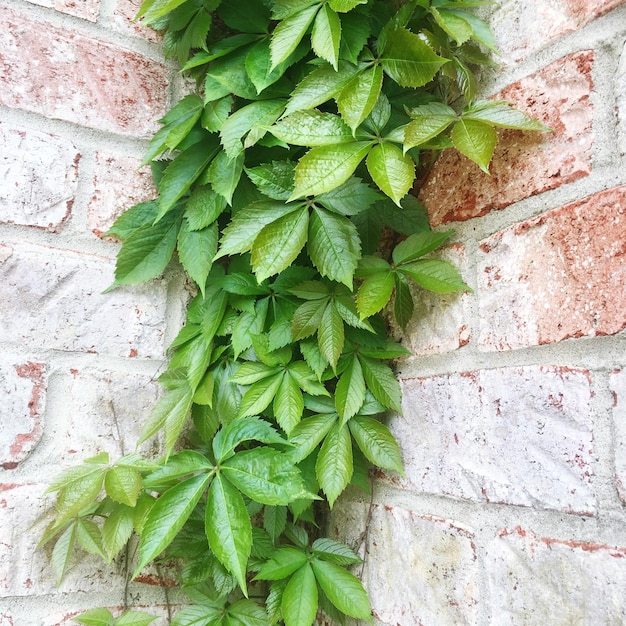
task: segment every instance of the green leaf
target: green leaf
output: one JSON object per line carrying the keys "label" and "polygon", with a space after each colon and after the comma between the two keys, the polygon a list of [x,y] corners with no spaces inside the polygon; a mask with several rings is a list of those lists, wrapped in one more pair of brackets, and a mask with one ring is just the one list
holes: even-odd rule
{"label": "green leaf", "polygon": [[397,231],[405,235],[409,235],[426,230],[430,230],[427,213],[425,208],[421,202],[411,195],[407,195],[401,202],[401,209],[391,202],[385,201],[376,204],[373,208],[379,215],[383,223]]}
{"label": "green leaf", "polygon": [[366,210],[375,202],[383,197],[368,185],[362,182],[361,178],[351,177],[342,185],[326,193],[316,197],[317,202],[333,212],[348,216],[354,215]]}
{"label": "green leaf", "polygon": [[209,136],[206,140],[193,145],[182,152],[166,167],[159,185],[160,196],[159,201],[159,213],[157,217],[157,221],[172,209],[180,198],[189,190],[191,186],[202,173],[218,151],[218,143],[214,137]]}
{"label": "green leaf", "polygon": [[398,28],[391,34],[381,57],[381,63],[384,70],[391,78],[401,86],[417,88],[425,85],[433,79],[439,69],[448,60],[436,55],[430,47],[416,34],[404,28]]}
{"label": "green leaf", "polygon": [[321,300],[313,300],[305,302],[297,308],[293,315],[292,324],[292,334],[295,342],[312,335],[317,332],[327,305],[327,298]]}
{"label": "green leaf", "polygon": [[313,109],[335,97],[352,78],[360,71],[358,67],[345,61],[340,61],[336,70],[329,64],[315,69],[300,82],[293,91],[285,109],[284,115],[288,115],[297,111]]}
{"label": "green leaf", "polygon": [[252,545],[252,529],[250,519],[242,497],[238,490],[219,474],[215,478],[209,491],[206,512],[205,525],[209,546],[217,558],[236,579],[243,593],[247,596],[246,581],[246,568]]}
{"label": "green leaf", "polygon": [[300,421],[304,407],[304,403],[302,393],[299,386],[292,376],[284,376],[276,393],[273,405],[274,416],[276,420],[285,433],[289,435]]}
{"label": "green leaf", "polygon": [[211,225],[222,213],[225,209],[227,204],[225,198],[219,195],[208,186],[205,186],[194,189],[186,203],[185,212],[185,218],[188,229],[192,231],[201,230]]}
{"label": "green leaf", "polygon": [[140,473],[136,470],[132,468],[123,466],[115,466],[106,473],[104,484],[107,495],[116,502],[127,505],[131,507],[135,506],[142,486],[142,479]]}
{"label": "green leaf", "polygon": [[328,366],[328,362],[322,354],[319,348],[317,341],[313,340],[299,340],[300,349],[307,363],[318,379],[321,379],[323,373]]}
{"label": "green leaf", "polygon": [[279,548],[273,552],[271,558],[262,565],[254,580],[279,580],[288,577],[307,562],[307,554],[302,550],[289,546]]}
{"label": "green leaf", "polygon": [[342,34],[340,49],[340,58],[344,59],[354,64],[358,62],[359,55],[365,46],[371,33],[370,25],[366,16],[355,13],[349,13],[341,17]]}
{"label": "green leaf", "polygon": [[318,605],[318,591],[314,573],[309,563],[306,563],[293,574],[286,586],[283,594],[281,606],[285,626],[311,626],[315,621]]}
{"label": "green leaf", "polygon": [[275,274],[279,273],[289,266],[295,260],[306,243],[309,220],[309,212],[307,207],[303,206],[263,227],[256,238],[252,247],[252,255],[251,259],[254,272],[259,282]]}
{"label": "green leaf", "polygon": [[344,342],[344,327],[343,320],[338,312],[334,302],[330,302],[323,313],[318,333],[318,342],[322,353],[328,361],[333,369],[335,369],[339,358],[343,350]]}
{"label": "green leaf", "polygon": [[470,24],[472,28],[472,38],[485,46],[495,53],[498,54],[497,46],[492,29],[488,24],[473,14],[466,11],[461,11],[447,10],[448,13],[457,15]]}
{"label": "green leaf", "polygon": [[295,164],[290,161],[273,161],[269,163],[262,164],[256,167],[246,168],[246,172],[248,176],[260,192],[274,200],[287,200],[293,191],[295,170]]}
{"label": "green leaf", "polygon": [[371,620],[371,610],[367,594],[361,582],[353,575],[335,564],[315,559],[311,563],[317,581],[332,604],[345,614],[358,619]]}
{"label": "green leaf", "polygon": [[237,446],[244,442],[253,440],[268,444],[286,444],[287,442],[279,435],[271,424],[257,417],[246,417],[232,420],[218,432],[213,441],[212,445],[216,460],[221,462],[232,456],[234,451]]}
{"label": "green leaf", "polygon": [[322,383],[317,380],[315,373],[306,361],[295,361],[288,365],[287,370],[290,376],[293,377],[301,389],[307,393],[314,396],[328,396],[330,395]]}
{"label": "green leaf", "polygon": [[300,206],[291,204],[287,205],[281,202],[271,202],[256,202],[237,212],[229,225],[225,228],[217,258],[239,254],[249,251],[261,230],[267,225],[296,210]]}
{"label": "green leaf", "polygon": [[255,383],[279,372],[279,368],[273,366],[269,366],[261,362],[251,362],[244,362],[237,370],[235,374],[231,377],[231,381],[241,385],[251,385]]}
{"label": "green leaf", "polygon": [[206,180],[211,183],[213,190],[225,198],[228,204],[232,204],[232,200],[233,194],[239,182],[243,169],[244,156],[242,152],[234,158],[229,158],[225,152],[219,152],[210,165],[207,172]]}
{"label": "green leaf", "polygon": [[287,18],[314,4],[319,3],[320,0],[274,0],[272,8],[272,18],[278,20]]}
{"label": "green leaf", "polygon": [[401,273],[396,273],[395,280],[394,314],[396,321],[404,330],[412,318],[414,308],[414,303],[407,279]]}
{"label": "green leaf", "polygon": [[225,626],[267,626],[268,621],[268,617],[265,609],[255,602],[248,599],[239,599],[227,608],[226,615]]}
{"label": "green leaf", "polygon": [[448,239],[454,234],[454,231],[439,232],[425,231],[424,232],[413,234],[395,247],[392,253],[393,262],[397,265],[414,260],[438,248]]}
{"label": "green leaf", "polygon": [[294,446],[287,454],[294,463],[299,463],[310,455],[317,447],[337,421],[337,415],[332,414],[322,414],[303,419],[294,429],[291,433],[289,440]]}
{"label": "green leaf", "polygon": [[347,545],[331,539],[323,537],[315,540],[311,547],[313,555],[319,559],[331,562],[337,565],[349,565],[363,562]]}
{"label": "green leaf", "polygon": [[466,290],[470,289],[463,281],[461,276],[456,268],[451,264],[445,261],[437,259],[425,259],[402,265],[397,269],[424,288],[437,293],[449,293]]}
{"label": "green leaf", "polygon": [[457,150],[479,165],[484,172],[488,173],[488,166],[493,154],[497,141],[497,134],[493,127],[485,122],[469,119],[462,119],[454,125],[450,136],[454,145]]}
{"label": "green leaf", "polygon": [[347,426],[337,423],[330,431],[326,437],[319,453],[316,465],[316,473],[318,481],[327,498],[330,507],[332,507],[337,498],[343,491],[351,479],[353,471],[353,463],[351,437]]}
{"label": "green leaf", "polygon": [[76,523],[72,523],[61,535],[56,542],[52,552],[52,563],[58,580],[61,581],[66,573],[74,548],[76,539]]}
{"label": "green leaf", "polygon": [[383,81],[383,71],[380,65],[376,65],[354,77],[343,89],[337,99],[337,106],[342,117],[354,133],[356,129],[367,117],[374,107],[380,95]]}
{"label": "green leaf", "polygon": [[461,45],[470,39],[473,33],[472,27],[467,20],[460,16],[460,12],[454,12],[443,10],[440,11],[431,6],[430,12],[435,18],[438,25],[443,29],[446,34],[456,41],[457,45]]}
{"label": "green leaf", "polygon": [[206,604],[192,605],[186,606],[176,613],[171,623],[174,626],[223,626],[222,618],[224,611],[223,606],[218,606]]}
{"label": "green leaf", "polygon": [[150,24],[157,20],[181,5],[186,1],[184,0],[144,0],[137,15],[137,19],[143,17],[146,24]]}
{"label": "green leaf", "polygon": [[87,519],[81,518],[76,521],[76,538],[81,546],[86,552],[100,557],[104,559],[105,557],[102,544],[102,537],[100,529],[95,523]]}
{"label": "green leaf", "polygon": [[331,8],[335,11],[340,12],[349,12],[358,5],[367,4],[367,0],[329,0],[329,4]]}
{"label": "green leaf", "polygon": [[180,217],[172,212],[155,225],[150,224],[141,227],[134,231],[124,242],[117,256],[114,285],[135,284],[147,281],[157,276],[163,272],[170,260],[176,246],[177,237],[180,226]]}
{"label": "green leaf", "polygon": [[311,39],[311,47],[317,56],[326,60],[337,70],[338,68],[339,53],[341,37],[341,23],[337,13],[327,4],[323,4],[314,21]]}
{"label": "green leaf", "polygon": [[317,4],[306,8],[288,17],[280,22],[273,31],[270,47],[272,65],[272,69],[287,59],[295,50],[308,29],[321,5]]}
{"label": "green leaf", "polygon": [[217,253],[218,237],[218,225],[214,223],[204,229],[195,231],[190,229],[186,219],[178,235],[178,251],[179,259],[185,270],[198,286],[204,297],[206,281],[213,264],[213,259]]}
{"label": "green leaf", "polygon": [[335,397],[335,404],[339,415],[344,423],[357,413],[363,404],[365,397],[365,382],[360,362],[355,358],[351,358],[347,367],[344,371],[336,386]]}
{"label": "green leaf", "polygon": [[251,47],[250,42],[256,41],[259,36],[249,35],[238,35],[238,40],[234,50],[225,52],[222,57],[212,62],[205,79],[205,102],[214,101],[231,94],[247,100],[254,99],[257,95],[256,90],[246,71],[245,62]]}
{"label": "green leaf", "polygon": [[415,176],[415,163],[409,155],[403,153],[400,148],[390,143],[381,143],[373,147],[367,158],[367,168],[374,181],[384,193],[392,199],[400,207],[400,201],[412,187]]}
{"label": "green leaf", "polygon": [[172,451],[185,420],[190,412],[193,398],[193,391],[189,385],[182,385],[166,393],[155,406],[142,429],[139,441],[140,444],[156,434],[159,430],[164,429],[165,435],[165,450]]}
{"label": "green leaf", "polygon": [[135,231],[140,227],[153,223],[158,211],[158,201],[151,200],[137,204],[123,212],[115,221],[111,228],[102,235],[105,237],[114,237],[122,241],[126,239]]}
{"label": "green leaf", "polygon": [[290,144],[302,146],[323,146],[354,142],[350,129],[339,116],[329,113],[324,113],[317,110],[308,110],[304,111],[298,111],[284,118],[268,129],[275,137]]}
{"label": "green leaf", "polygon": [[102,608],[98,608],[96,609],[92,609],[73,618],[77,622],[86,626],[114,626],[114,617],[109,610]]}
{"label": "green leaf", "polygon": [[218,132],[230,114],[233,104],[233,99],[230,94],[217,100],[205,103],[201,119],[201,124],[204,129],[210,132]]}
{"label": "green leaf", "polygon": [[284,531],[287,518],[287,506],[271,506],[267,505],[264,507],[263,518],[263,528],[266,530],[272,541],[275,544]]}
{"label": "green leaf", "polygon": [[402,396],[400,386],[395,376],[389,367],[372,358],[361,356],[360,359],[367,386],[377,400],[387,407],[393,409],[398,412],[401,412],[401,400]]}
{"label": "green leaf", "polygon": [[404,137],[404,147],[405,151],[413,147],[423,144],[436,137],[445,131],[451,123],[457,119],[457,114],[453,109],[442,103],[434,102],[409,109],[408,112],[412,120],[405,128]]}
{"label": "green leaf", "polygon": [[357,308],[362,318],[370,317],[384,308],[391,297],[394,286],[394,273],[390,270],[374,273],[366,278],[360,286],[357,293]]}
{"label": "green leaf", "polygon": [[308,251],[311,259],[321,275],[342,283],[351,288],[354,274],[360,255],[360,241],[357,228],[346,218],[315,206],[311,215],[309,231]]}
{"label": "green leaf", "polygon": [[218,13],[227,25],[232,29],[244,32],[259,33],[265,32],[269,26],[270,14],[267,5],[256,0],[240,0],[235,3],[223,3],[219,6]]}
{"label": "green leaf", "polygon": [[543,131],[550,129],[537,120],[528,116],[521,111],[513,107],[510,102],[502,101],[483,101],[474,102],[463,114],[462,119],[467,120],[482,121],[494,126],[510,129],[533,131]]}
{"label": "green leaf", "polygon": [[272,376],[250,386],[243,396],[238,417],[244,417],[257,415],[263,412],[269,405],[275,396],[284,376],[284,371]]}
{"label": "green leaf", "polygon": [[265,37],[251,48],[246,58],[245,66],[249,77],[259,94],[282,78],[289,66],[296,62],[306,53],[308,46],[302,43],[281,63],[272,68],[270,45],[270,37]]}
{"label": "green leaf", "polygon": [[149,512],[143,528],[141,544],[139,550],[139,562],[135,572],[133,578],[152,560],[162,552],[170,544],[181,529],[197,505],[211,479],[211,473],[192,477],[167,490],[154,504]]}
{"label": "green leaf", "polygon": [[130,610],[127,611],[116,620],[115,626],[147,626],[159,618],[139,611]]}
{"label": "green leaf", "polygon": [[243,138],[256,127],[266,128],[273,124],[283,111],[284,101],[279,99],[252,102],[233,113],[223,124],[220,133],[221,142],[227,155],[231,158],[235,158],[244,151]]}
{"label": "green leaf", "polygon": [[355,416],[348,423],[352,436],[363,453],[370,462],[381,468],[396,471],[403,475],[402,455],[396,440],[387,427],[377,420],[363,416]]}
{"label": "green leaf", "polygon": [[56,515],[55,525],[59,527],[95,501],[100,493],[107,467],[96,467],[93,471],[78,478],[63,486],[59,490],[55,507]]}
{"label": "green leaf", "polygon": [[102,529],[102,540],[104,549],[107,553],[109,562],[119,553],[129,540],[133,530],[133,518],[134,512],[132,508],[124,505],[117,505],[105,520]]}

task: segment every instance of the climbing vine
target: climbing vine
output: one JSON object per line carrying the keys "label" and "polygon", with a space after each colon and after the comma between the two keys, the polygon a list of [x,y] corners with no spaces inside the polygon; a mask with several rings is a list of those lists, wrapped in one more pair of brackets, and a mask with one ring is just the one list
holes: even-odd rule
{"label": "climbing vine", "polygon": [[[350,483],[366,488],[369,465],[402,473],[400,448],[382,419],[387,410],[400,411],[401,390],[389,363],[407,351],[388,337],[383,309],[405,328],[421,289],[444,293],[468,289],[453,265],[431,256],[453,233],[431,231],[421,203],[409,192],[438,151],[454,147],[487,171],[500,127],[537,131],[543,126],[501,101],[476,101],[476,67],[487,64],[494,42],[488,26],[470,11],[486,2],[447,0],[145,0],[138,15],[163,34],[165,55],[176,59],[198,87],[166,113],[143,161],[151,166],[159,198],[133,206],[118,219],[107,234],[122,241],[111,289],[150,280],[163,272],[174,254],[196,287],[184,326],[170,347],[169,365],[159,380],[166,391],[145,422],[138,444],[160,435],[164,455],[156,460],[133,453],[113,461],[103,453],[65,471],[49,488],[57,494],[55,516],[41,542],[55,541],[51,560],[62,578],[76,545],[111,562],[135,533],[140,539],[134,576],[154,560],[177,559],[180,584],[190,602],[173,617],[172,625],[311,626],[320,610],[338,624],[347,616],[370,620],[370,605],[361,581],[346,568],[361,561],[349,547],[324,536],[320,520]],[[82,624],[148,624],[154,618],[132,610],[116,620],[107,609],[95,609],[76,618]]]}

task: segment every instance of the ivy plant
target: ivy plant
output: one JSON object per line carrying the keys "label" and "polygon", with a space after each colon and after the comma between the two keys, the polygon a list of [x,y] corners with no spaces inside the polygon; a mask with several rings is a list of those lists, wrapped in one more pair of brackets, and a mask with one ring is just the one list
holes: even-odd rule
{"label": "ivy plant", "polygon": [[[383,419],[387,410],[401,411],[401,390],[389,363],[408,352],[387,336],[389,315],[406,328],[422,289],[445,294],[468,289],[454,266],[432,255],[453,233],[431,231],[423,206],[410,192],[436,152],[454,147],[487,172],[500,128],[538,130],[544,127],[504,102],[477,100],[476,67],[487,64],[495,43],[487,25],[471,12],[482,0],[145,0],[138,17],[164,34],[165,56],[175,58],[197,86],[165,115],[146,152],[159,197],[128,209],[107,233],[122,241],[111,289],[147,281],[161,274],[175,255],[196,288],[184,326],[170,347],[169,365],[159,380],[166,392],[146,420],[138,444],[160,435],[163,454],[158,460],[133,453],[113,461],[103,453],[65,471],[48,489],[57,494],[55,515],[41,542],[55,541],[51,560],[62,578],[75,546],[112,562],[135,532],[140,539],[135,575],[154,560],[174,559],[189,602],[173,619],[174,626],[311,626],[320,610],[339,624],[347,617],[370,620],[370,605],[362,583],[347,569],[361,560],[349,547],[323,536],[323,515],[350,483],[366,488],[370,465],[402,474],[401,450]],[[83,624],[148,624],[149,618],[132,610],[116,620],[107,609],[95,609],[77,618]]]}

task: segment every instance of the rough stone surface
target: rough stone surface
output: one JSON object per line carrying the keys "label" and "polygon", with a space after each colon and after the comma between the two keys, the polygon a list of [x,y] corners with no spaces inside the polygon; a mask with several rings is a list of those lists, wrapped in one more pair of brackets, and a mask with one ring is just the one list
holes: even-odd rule
{"label": "rough stone surface", "polygon": [[[110,371],[100,371],[89,368],[84,370],[72,369],[66,394],[66,412],[61,431],[57,435],[60,443],[57,449],[63,462],[72,464],[103,451],[108,452],[113,459],[134,451],[141,430],[151,410],[160,396],[160,386],[151,377]],[[141,448],[141,452],[150,452],[152,448],[152,441]]]}
{"label": "rough stone surface", "polygon": [[401,447],[405,465],[406,479],[393,479],[406,488],[480,502],[529,506],[539,509],[553,509],[585,515],[594,514],[596,503],[592,488],[593,441],[590,379],[586,371],[565,368],[530,366],[484,370],[424,378],[402,379],[403,415],[394,418],[390,426]]}
{"label": "rough stone surface", "polygon": [[614,334],[626,328],[626,295],[623,288],[626,278],[626,185],[601,192],[506,229],[482,242],[478,273],[478,293],[480,328],[479,344],[484,350],[503,350],[553,342],[573,337]]}
{"label": "rough stone surface", "polygon": [[38,227],[57,232],[70,214],[77,186],[79,152],[73,144],[66,139],[31,129],[11,127],[5,123],[0,123],[0,143],[3,147],[0,157],[0,222]]}
{"label": "rough stone surface", "polygon": [[42,436],[47,383],[44,363],[25,362],[20,364],[0,363],[0,395],[3,399],[0,403],[0,468],[13,469],[33,451]]}
{"label": "rough stone surface", "polygon": [[626,370],[618,370],[611,373],[610,378],[611,390],[614,398],[613,413],[614,428],[616,437],[615,444],[615,470],[616,474],[615,479],[617,491],[621,500],[626,504]]}
{"label": "rough stone surface", "polygon": [[616,104],[618,124],[617,130],[618,132],[618,145],[619,151],[622,156],[626,155],[626,46],[625,44],[621,57],[617,74],[615,79],[616,99]]}
{"label": "rough stone surface", "polygon": [[564,35],[579,29],[596,18],[623,4],[625,0],[526,0],[522,2],[515,0],[504,0],[498,4],[491,17],[490,23],[495,35],[499,51],[505,62],[511,63],[527,57]]}
{"label": "rough stone surface", "polygon": [[427,207],[431,223],[435,225],[452,221],[462,221],[481,216],[495,209],[501,209],[517,201],[580,179],[590,173],[593,142],[592,125],[592,106],[589,99],[593,86],[591,73],[593,65],[593,52],[583,51],[559,60],[533,75],[510,86],[494,97],[510,101],[521,110],[538,119],[551,128],[553,132],[536,132],[502,131],[494,154],[489,177],[481,171],[478,166],[453,149],[445,151],[435,165],[419,196]]}
{"label": "rough stone surface", "polygon": [[[428,515],[422,515],[397,507],[373,505],[369,522],[366,523],[369,505],[340,500],[333,510],[331,523],[336,537],[363,554],[363,532],[369,524],[367,550],[362,579],[369,594],[374,616],[380,624],[392,626],[439,626],[443,624],[477,624],[477,609],[479,598],[477,583],[478,571],[472,530],[452,521]],[[361,568],[357,565],[355,574],[360,575]]]}
{"label": "rough stone surface", "polygon": [[626,597],[623,592],[626,581],[626,548],[609,546],[598,543],[540,537],[518,527],[513,530],[502,530],[489,547],[485,565],[489,584],[493,626],[538,626],[548,623],[552,626],[570,626],[574,624],[623,624],[626,620]]}
{"label": "rough stone surface", "polygon": [[140,287],[119,289],[107,294],[101,293],[112,282],[114,263],[112,259],[40,246],[23,244],[18,246],[0,245],[0,341],[41,348],[108,354],[122,357],[161,358],[164,353],[166,286],[162,281],[153,281]]}
{"label": "rough stone surface", "polygon": [[12,597],[79,592],[110,591],[114,593],[123,591],[124,577],[115,564],[107,565],[99,558],[90,555],[80,554],[81,558],[73,561],[72,566],[60,587],[56,586],[56,576],[51,564],[49,551],[38,548],[37,544],[45,526],[42,522],[42,517],[46,510],[44,492],[47,484],[18,484],[0,484],[0,597]]}
{"label": "rough stone surface", "polygon": [[[413,317],[403,332],[394,324],[393,329],[396,338],[401,339],[403,344],[414,355],[439,354],[455,350],[468,344],[471,336],[468,323],[469,315],[468,310],[469,294],[437,294],[416,287],[412,289],[415,306]],[[454,244],[438,252],[436,256],[452,263],[464,275],[468,273],[467,260],[464,245]]]}
{"label": "rough stone surface", "polygon": [[31,3],[53,9],[59,12],[78,17],[91,22],[96,22],[99,13],[100,5],[100,0],[27,0]]}
{"label": "rough stone surface", "polygon": [[88,208],[88,218],[89,228],[95,235],[100,236],[109,229],[117,217],[125,210],[138,203],[156,196],[156,191],[152,181],[151,173],[148,167],[138,169],[142,161],[129,157],[98,152],[96,156],[96,168],[93,181],[93,195]]}
{"label": "rough stone surface", "polygon": [[58,28],[43,22],[36,22],[12,9],[0,9],[0,19],[4,25],[0,35],[0,104],[106,131],[142,136],[152,132],[157,128],[156,120],[165,114],[167,70],[164,65],[129,50]]}

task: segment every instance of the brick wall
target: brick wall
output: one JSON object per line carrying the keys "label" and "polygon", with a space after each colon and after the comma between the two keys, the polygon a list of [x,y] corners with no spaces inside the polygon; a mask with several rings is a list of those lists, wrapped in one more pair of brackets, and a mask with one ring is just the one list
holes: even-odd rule
{"label": "brick wall", "polygon": [[164,359],[164,350],[182,322],[183,306],[181,285],[170,279],[157,280],[148,285],[101,294],[111,282],[117,245],[99,237],[123,209],[154,194],[148,170],[137,169],[156,123],[177,95],[176,71],[164,63],[156,35],[142,29],[131,21],[139,5],[133,0],[6,0],[0,8],[0,236],[0,625],[7,626],[68,624],[72,615],[95,606],[121,607],[125,601],[150,606],[155,614],[166,615],[165,596],[156,575],[143,577],[149,584],[126,584],[127,573],[123,558],[108,566],[91,556],[73,566],[65,582],[58,588],[48,555],[35,547],[43,529],[39,517],[51,504],[43,494],[48,481],[62,469],[104,449],[116,456],[133,450],[139,428],[160,393],[154,380]]}
{"label": "brick wall", "polygon": [[505,0],[487,13],[501,49],[500,66],[484,77],[485,95],[506,98],[551,126],[551,134],[502,132],[489,178],[463,157],[450,151],[440,158],[420,192],[434,226],[457,231],[445,255],[460,267],[474,293],[445,298],[425,297],[404,341],[413,354],[397,365],[404,394],[403,413],[389,421],[403,451],[406,476],[377,474],[370,498],[353,491],[336,505],[330,521],[334,534],[365,554],[364,580],[370,591],[377,626],[519,625],[626,624],[626,332],[626,2],[617,0],[586,2],[571,0]]}

